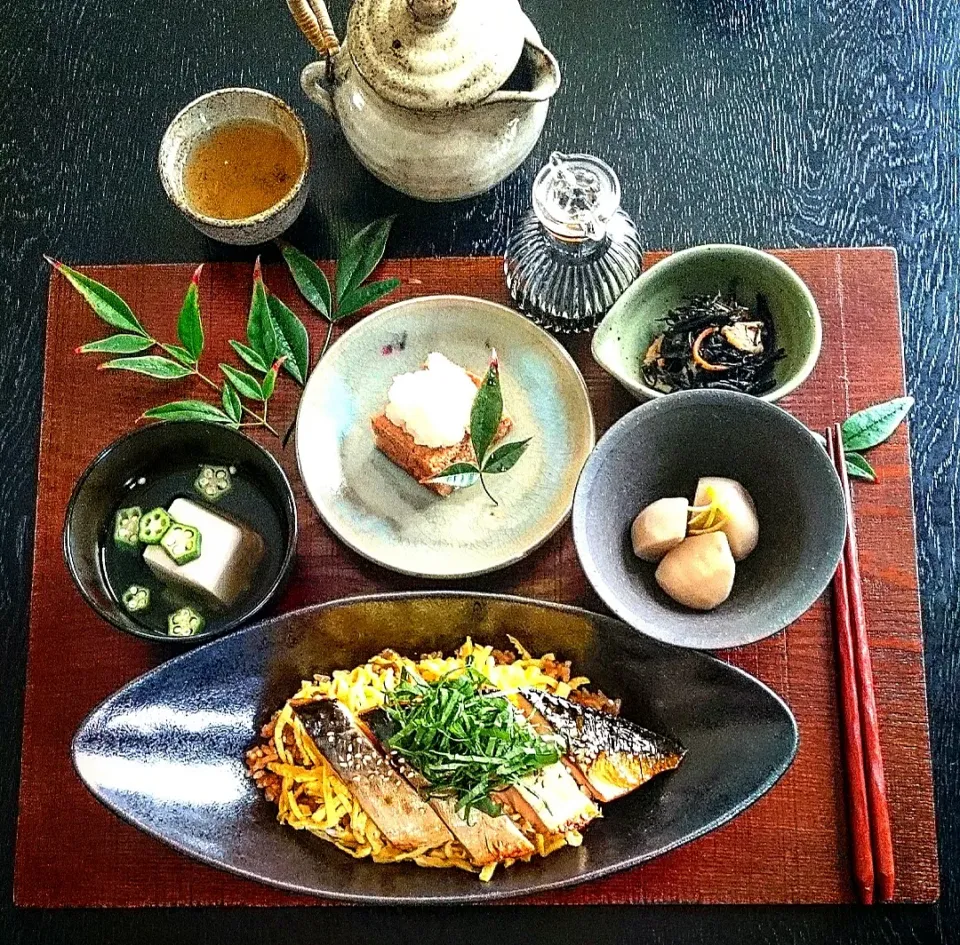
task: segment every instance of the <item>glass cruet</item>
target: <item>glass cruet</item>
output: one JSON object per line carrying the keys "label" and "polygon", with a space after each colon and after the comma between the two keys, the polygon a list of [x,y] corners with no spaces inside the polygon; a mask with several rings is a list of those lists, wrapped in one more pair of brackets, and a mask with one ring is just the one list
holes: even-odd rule
{"label": "glass cruet", "polygon": [[535,322],[556,332],[573,332],[592,330],[613,303],[641,273],[641,254],[638,231],[629,216],[620,207],[620,186],[616,174],[605,162],[591,155],[554,152],[535,178],[532,190],[532,207],[509,237],[504,263],[507,286],[518,308]]}

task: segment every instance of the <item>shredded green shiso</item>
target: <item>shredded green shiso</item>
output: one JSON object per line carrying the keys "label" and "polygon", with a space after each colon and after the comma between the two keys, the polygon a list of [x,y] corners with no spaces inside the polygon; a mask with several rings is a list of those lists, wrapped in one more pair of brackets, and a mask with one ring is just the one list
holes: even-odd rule
{"label": "shredded green shiso", "polygon": [[424,776],[429,785],[429,796],[455,796],[458,808],[465,817],[474,808],[495,817],[503,812],[491,795],[517,782],[524,777],[560,760],[561,752],[557,744],[542,738],[526,723],[505,697],[489,691],[490,682],[469,662],[465,669],[445,676],[433,683],[423,682],[406,673],[399,683],[387,696],[384,709],[397,730],[388,740],[388,745]]}

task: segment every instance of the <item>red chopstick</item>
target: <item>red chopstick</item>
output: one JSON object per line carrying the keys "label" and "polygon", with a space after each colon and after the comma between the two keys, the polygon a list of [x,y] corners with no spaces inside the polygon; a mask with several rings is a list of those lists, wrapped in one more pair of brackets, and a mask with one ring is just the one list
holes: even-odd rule
{"label": "red chopstick", "polygon": [[[846,559],[842,555],[832,583],[832,603],[836,640],[844,759],[847,778],[847,797],[854,879],[860,901],[866,904],[873,903],[875,881],[860,713],[860,700],[858,688],[853,634],[850,617]],[[839,473],[838,455],[842,456],[842,445],[839,453],[835,444],[833,427],[826,430],[828,453]]]}
{"label": "red chopstick", "polygon": [[[893,846],[872,670],[872,663],[866,625],[851,490],[845,462],[834,460],[844,489],[847,523],[847,537],[844,552],[848,606],[853,639],[865,766],[864,770],[868,798],[873,857],[876,876],[876,898],[883,903],[893,898],[895,880]],[[837,423],[834,428],[835,453],[842,460],[843,455],[841,426]]]}

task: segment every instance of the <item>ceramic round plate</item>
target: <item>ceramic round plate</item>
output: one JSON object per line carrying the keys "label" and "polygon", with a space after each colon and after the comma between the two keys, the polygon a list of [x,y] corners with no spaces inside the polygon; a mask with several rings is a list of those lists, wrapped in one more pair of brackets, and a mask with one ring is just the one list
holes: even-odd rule
{"label": "ceramic round plate", "polygon": [[[576,365],[557,341],[523,317],[501,305],[470,297],[434,296],[398,302],[360,321],[334,344],[312,374],[302,398],[297,425],[297,449],[300,471],[308,493],[325,522],[345,544],[369,559],[398,572],[429,578],[460,578],[496,570],[521,559],[551,536],[569,515],[579,474],[596,440],[586,385]],[[511,471],[488,478],[497,506],[476,486],[443,498],[420,485],[376,449],[369,420],[383,408],[394,376],[418,369],[431,352],[438,352],[478,375],[485,373],[491,346],[498,352],[505,412],[514,420],[509,440],[532,438],[524,455]]]}

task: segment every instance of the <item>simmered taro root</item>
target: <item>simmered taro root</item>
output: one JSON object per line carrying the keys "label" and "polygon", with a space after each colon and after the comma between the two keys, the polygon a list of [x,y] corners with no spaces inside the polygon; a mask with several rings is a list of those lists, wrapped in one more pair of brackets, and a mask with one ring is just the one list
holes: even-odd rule
{"label": "simmered taro root", "polygon": [[684,497],[659,499],[647,506],[638,514],[631,527],[631,539],[634,553],[643,560],[656,563],[668,552],[683,541],[687,533],[688,503]]}
{"label": "simmered taro root", "polygon": [[712,610],[728,598],[732,589],[735,573],[735,563],[726,535],[721,531],[687,537],[664,557],[656,570],[655,577],[662,590],[680,604],[698,610]]}
{"label": "simmered taro root", "polygon": [[738,482],[732,479],[720,477],[702,477],[698,482],[694,503],[697,506],[708,505],[711,500],[710,491],[714,500],[723,512],[722,524],[718,527],[727,537],[734,560],[741,561],[756,548],[759,538],[759,524],[754,503],[746,489]]}

